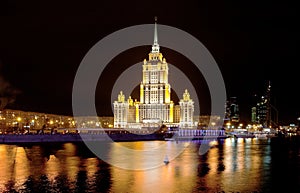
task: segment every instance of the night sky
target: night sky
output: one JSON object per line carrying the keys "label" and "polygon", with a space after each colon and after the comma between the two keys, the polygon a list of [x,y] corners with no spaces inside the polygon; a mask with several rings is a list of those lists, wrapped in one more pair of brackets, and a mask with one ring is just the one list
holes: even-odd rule
{"label": "night sky", "polygon": [[[6,107],[24,110],[68,115],[72,115],[72,88],[75,75],[81,61],[90,48],[107,35],[123,28],[141,24],[153,24],[154,16],[158,16],[158,23],[175,27],[183,30],[194,36],[203,43],[213,56],[219,66],[224,78],[228,97],[236,96],[240,107],[242,120],[250,120],[250,114],[254,96],[263,94],[270,79],[272,87],[272,100],[279,112],[279,122],[283,124],[296,123],[296,119],[300,116],[299,93],[299,79],[297,67],[299,63],[299,8],[294,1],[285,1],[277,2],[268,0],[234,1],[199,0],[178,2],[174,1],[108,1],[91,0],[79,1],[40,1],[0,0],[0,7],[0,97],[10,96],[16,99]],[[146,58],[152,47],[142,46],[127,51],[117,56],[108,66],[106,70],[106,86],[97,86],[96,99],[97,111],[100,116],[112,116],[109,91],[114,82],[121,72],[131,65]],[[203,108],[202,114],[210,114],[210,101],[206,83],[193,69],[193,65],[185,58],[178,53],[162,47],[161,50],[167,61],[177,66],[191,77],[202,98],[200,102]]]}

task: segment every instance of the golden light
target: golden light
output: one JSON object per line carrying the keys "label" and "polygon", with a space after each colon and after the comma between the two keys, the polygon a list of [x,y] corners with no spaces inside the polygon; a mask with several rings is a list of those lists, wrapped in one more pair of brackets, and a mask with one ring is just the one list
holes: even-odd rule
{"label": "golden light", "polygon": [[136,122],[139,122],[139,107],[137,103],[136,106]]}
{"label": "golden light", "polygon": [[21,117],[18,117],[17,120],[19,122],[22,120]]}
{"label": "golden light", "polygon": [[212,147],[218,145],[218,141],[214,140],[209,142],[209,146]]}
{"label": "golden light", "polygon": [[52,119],[50,122],[50,125],[54,124],[53,123]]}
{"label": "golden light", "polygon": [[173,104],[171,101],[170,108],[170,115],[169,116],[170,122],[173,122]]}

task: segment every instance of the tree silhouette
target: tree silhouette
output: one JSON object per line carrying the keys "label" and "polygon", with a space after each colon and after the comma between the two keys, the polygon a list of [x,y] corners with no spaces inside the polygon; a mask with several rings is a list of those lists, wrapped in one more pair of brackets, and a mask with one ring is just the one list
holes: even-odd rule
{"label": "tree silhouette", "polygon": [[9,104],[14,102],[16,98],[17,95],[21,93],[20,90],[15,88],[7,81],[0,75],[0,110],[2,110]]}

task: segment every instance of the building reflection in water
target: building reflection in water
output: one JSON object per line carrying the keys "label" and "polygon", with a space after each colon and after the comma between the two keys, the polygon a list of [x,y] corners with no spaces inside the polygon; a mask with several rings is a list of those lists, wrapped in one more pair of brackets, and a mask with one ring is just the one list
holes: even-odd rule
{"label": "building reflection in water", "polygon": [[[1,162],[0,163],[0,192],[6,191],[11,192],[16,192],[17,190],[25,192],[32,192],[33,190],[41,192],[68,192],[76,190],[86,190],[91,189],[102,191],[110,187],[110,166],[96,157],[87,157],[83,158],[78,155],[78,146],[67,142],[66,144],[53,146],[42,146],[38,145],[21,147],[12,145],[0,145]],[[93,155],[89,153],[88,155]]]}
{"label": "building reflection in water", "polygon": [[[197,164],[196,160],[198,156],[195,152],[188,150],[188,146],[186,150],[182,152],[183,156],[180,156],[173,160],[167,165],[163,165],[163,159],[165,155],[166,151],[162,150],[160,155],[156,157],[152,155],[148,155],[146,154],[144,158],[140,159],[141,158],[134,157],[131,162],[126,164],[139,165],[139,161],[151,162],[153,160],[162,163],[160,167],[144,170],[137,171],[127,170],[121,168],[113,167],[111,173],[112,171],[112,179],[119,179],[114,181],[111,188],[112,192],[168,192],[172,192],[172,188],[175,187],[179,183],[181,187],[187,192],[191,192],[193,188],[192,184],[198,178],[192,173],[196,173]],[[160,142],[143,142],[145,148],[150,145],[156,146],[152,143],[162,143]],[[112,157],[117,157],[121,156],[118,151],[112,151]],[[171,153],[171,149],[174,148],[173,145],[178,145],[174,142],[169,144],[171,145],[166,147],[170,149],[169,153]],[[186,147],[188,143],[183,143],[179,144],[180,147]],[[141,165],[147,166],[147,164],[143,164]],[[158,161],[157,157],[161,158]],[[180,161],[174,161],[178,159]]]}
{"label": "building reflection in water", "polygon": [[0,169],[1,170],[0,175],[0,180],[1,178],[0,184],[5,184],[9,187],[13,186],[18,187],[20,186],[22,181],[25,181],[26,177],[29,175],[30,171],[29,163],[28,162],[25,151],[22,147],[14,146],[0,146],[1,164],[2,162]]}
{"label": "building reflection in water", "polygon": [[[152,162],[162,162],[161,166],[144,170],[128,170],[107,164],[92,153],[83,145],[69,143],[58,145],[46,146],[38,145],[23,147],[11,145],[0,145],[0,192],[10,192],[19,191],[28,192],[35,190],[46,192],[72,192],[76,191],[89,192],[199,192],[255,192],[262,192],[272,189],[272,180],[284,180],[276,170],[281,165],[273,161],[272,156],[278,156],[270,144],[270,140],[250,139],[231,139],[209,142],[210,150],[205,154],[199,156],[198,152],[201,142],[197,141],[188,142],[180,141],[169,141],[165,142],[159,141],[112,143],[108,146],[108,159],[117,162],[121,162],[129,159],[127,154],[118,149],[121,145],[141,152],[145,149],[161,147],[162,143],[166,144],[160,155],[154,155],[146,151],[143,156],[133,155],[129,162],[125,161],[122,166],[131,167],[150,167]],[[292,149],[286,148],[281,148],[281,154],[290,156],[291,159],[279,159],[285,163],[291,163],[287,168],[297,167],[299,160],[299,145]],[[163,165],[163,159],[166,153],[170,153],[178,147],[185,148],[183,152],[172,160],[168,165]],[[288,169],[287,172],[294,172],[295,179],[297,179],[297,170]]]}

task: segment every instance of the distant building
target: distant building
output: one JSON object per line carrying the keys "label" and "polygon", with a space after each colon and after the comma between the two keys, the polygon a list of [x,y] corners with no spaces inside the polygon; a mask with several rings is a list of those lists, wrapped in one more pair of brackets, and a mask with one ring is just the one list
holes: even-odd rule
{"label": "distant building", "polygon": [[256,113],[257,111],[256,107],[252,107],[251,110],[251,121],[252,123],[256,123],[257,121],[257,117]]}
{"label": "distant building", "polygon": [[43,128],[75,128],[76,124],[73,118],[74,117],[69,116],[50,114],[35,112],[24,111],[18,110],[9,109],[5,109],[0,111],[0,132],[20,132],[22,133],[27,130],[39,130]]}
{"label": "distant building", "polygon": [[118,100],[114,102],[114,127],[119,128],[127,128],[147,126],[156,127],[163,124],[168,125],[173,125],[176,123],[183,127],[192,127],[193,125],[194,102],[191,100],[187,89],[183,95],[183,98],[180,102],[179,106],[175,106],[171,98],[171,86],[168,82],[169,69],[166,60],[160,52],[157,35],[157,26],[155,22],[154,37],[154,42],[148,60],[144,60],[142,68],[142,81],[140,85],[140,101],[133,101],[130,96],[126,102],[124,94],[121,91],[118,97]]}
{"label": "distant building", "polygon": [[261,96],[256,103],[256,106],[251,109],[252,114],[251,115],[251,119],[253,123],[259,124],[263,127],[277,127],[278,125],[278,112],[276,108],[271,104],[271,86],[269,81],[269,83],[266,92],[263,96]]}
{"label": "distant building", "polygon": [[47,130],[56,129],[62,129],[85,128],[113,128],[113,117],[106,117],[86,116],[76,117],[76,119],[72,116],[59,115],[55,114],[50,114],[37,112],[25,111],[10,109],[5,109],[0,111],[0,134],[5,132],[10,133],[23,133],[26,131],[34,132],[43,129]]}
{"label": "distant building", "polygon": [[200,116],[194,116],[194,120],[197,120],[198,121],[198,125],[197,123],[199,129],[209,129],[213,128],[218,129],[220,128],[215,128],[215,126],[219,126],[218,127],[223,124],[223,119],[221,119],[221,116],[217,115],[202,115]]}
{"label": "distant building", "polygon": [[232,124],[238,123],[239,121],[240,116],[239,115],[239,107],[237,103],[237,98],[235,97],[230,97],[228,101],[227,99],[226,106],[225,119],[225,123],[229,123],[228,122]]}
{"label": "distant building", "polygon": [[268,119],[267,121],[268,113],[268,99],[264,96],[262,96],[261,99],[262,100],[258,102],[256,106],[256,123],[263,125],[263,127],[267,127],[268,123],[267,125]]}

